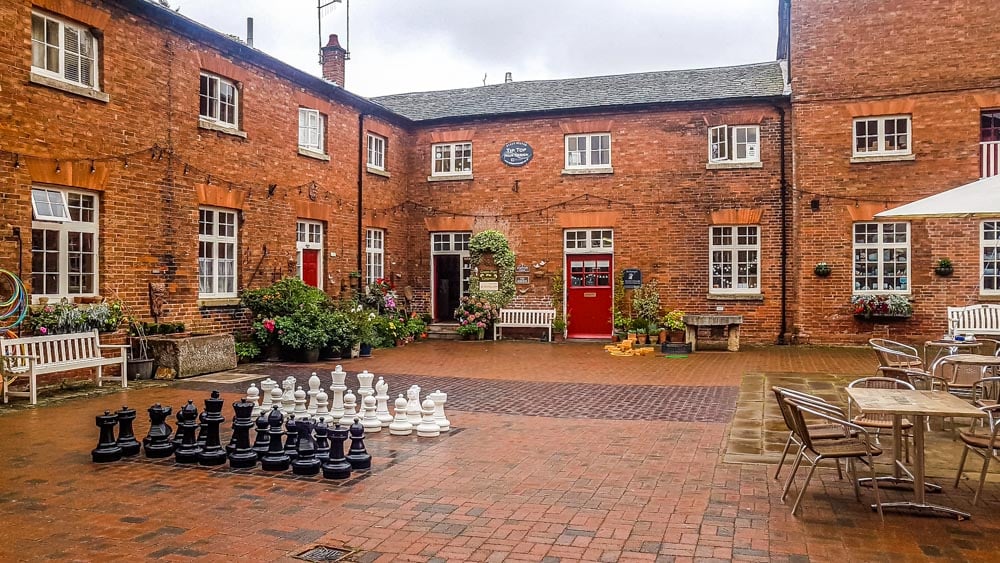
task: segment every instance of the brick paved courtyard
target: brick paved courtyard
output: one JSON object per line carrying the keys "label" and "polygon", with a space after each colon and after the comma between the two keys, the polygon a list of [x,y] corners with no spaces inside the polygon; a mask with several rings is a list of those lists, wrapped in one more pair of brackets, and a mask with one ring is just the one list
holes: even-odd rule
{"label": "brick paved courtyard", "polygon": [[[962,522],[887,512],[884,527],[866,505],[855,502],[850,485],[830,471],[818,472],[796,519],[778,499],[781,484],[771,479],[774,465],[724,462],[733,419],[745,399],[737,396],[745,377],[827,377],[871,374],[874,363],[867,349],[747,347],[739,353],[705,352],[684,359],[610,357],[596,344],[551,345],[534,342],[469,343],[423,342],[400,349],[377,350],[374,357],[317,365],[259,363],[234,370],[250,379],[235,384],[186,380],[49,403],[34,409],[0,409],[0,477],[1,560],[114,560],[118,559],[295,561],[293,556],[318,545],[357,550],[350,558],[357,561],[654,561],[712,560],[843,561],[993,560],[1000,543],[1000,484],[990,482],[978,507],[971,507],[972,486],[950,487],[954,469],[932,467],[931,477],[946,487],[934,501],[971,511],[973,519]],[[449,392],[449,416],[456,431],[439,438],[368,436],[374,467],[343,482],[248,470],[178,466],[171,462],[134,459],[108,465],[92,465],[89,453],[96,443],[95,415],[126,403],[141,410],[136,429],[141,438],[148,428],[144,410],[155,401],[176,407],[191,398],[200,405],[210,389],[222,389],[228,405],[253,381],[295,375],[302,382],[315,369],[327,387],[333,363],[341,363],[350,374],[347,385],[356,389],[354,374],[364,368],[387,379],[392,397],[413,383]],[[886,491],[888,500],[906,499],[907,491]]]}

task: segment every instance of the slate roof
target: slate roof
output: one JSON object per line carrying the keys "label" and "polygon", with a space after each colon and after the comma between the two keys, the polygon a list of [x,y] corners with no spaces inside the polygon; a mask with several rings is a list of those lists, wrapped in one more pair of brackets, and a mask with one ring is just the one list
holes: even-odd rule
{"label": "slate roof", "polygon": [[414,121],[427,121],[454,118],[558,111],[633,105],[664,104],[715,100],[778,97],[786,95],[783,72],[778,61],[744,65],[701,69],[665,71],[554,80],[514,82],[472,88],[390,95],[370,98],[373,102]]}

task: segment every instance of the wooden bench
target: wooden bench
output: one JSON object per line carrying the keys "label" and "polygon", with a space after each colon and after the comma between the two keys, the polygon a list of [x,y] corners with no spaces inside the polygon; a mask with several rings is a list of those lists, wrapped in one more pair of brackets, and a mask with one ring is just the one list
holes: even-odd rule
{"label": "wooden bench", "polygon": [[[99,335],[96,330],[91,332],[15,338],[7,339],[0,338],[0,376],[2,380],[4,404],[8,402],[8,396],[28,396],[31,404],[37,404],[37,375],[93,367],[97,367],[97,385],[102,386],[104,379],[120,381],[123,388],[127,387],[126,345],[103,345],[99,343]],[[8,386],[20,377],[29,378],[29,391],[10,391]],[[116,377],[105,377],[101,369],[106,365],[121,365],[121,375]],[[111,357],[103,357],[102,350],[118,349],[118,354]]]}
{"label": "wooden bench", "polygon": [[738,315],[727,315],[702,314],[698,315],[686,315],[682,318],[685,325],[685,342],[691,345],[691,352],[697,351],[697,333],[699,327],[726,327],[728,331],[727,351],[739,351],[739,346],[740,326],[742,323],[742,316]]}
{"label": "wooden bench", "polygon": [[1000,335],[1000,304],[977,304],[961,307],[947,307],[948,329],[950,337],[962,334]]}
{"label": "wooden bench", "polygon": [[556,315],[555,309],[500,309],[500,313],[498,318],[494,323],[494,339],[498,340],[502,338],[502,328],[545,328],[548,332],[548,340],[552,341],[552,323]]}

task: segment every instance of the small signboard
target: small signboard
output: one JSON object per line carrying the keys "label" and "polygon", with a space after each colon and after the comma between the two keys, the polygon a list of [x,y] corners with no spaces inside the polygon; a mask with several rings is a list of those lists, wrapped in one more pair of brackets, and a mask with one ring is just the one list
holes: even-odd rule
{"label": "small signboard", "polygon": [[499,291],[499,282],[495,281],[489,282],[491,281],[479,281],[479,291]]}
{"label": "small signboard", "polygon": [[642,286],[642,275],[640,269],[625,269],[623,272],[623,287],[626,289],[636,289]]}
{"label": "small signboard", "polygon": [[500,158],[502,162],[508,166],[515,167],[520,167],[526,165],[533,157],[533,150],[528,143],[521,141],[513,141],[505,144],[501,149]]}
{"label": "small signboard", "polygon": [[515,279],[515,284],[518,285],[528,285],[530,284],[530,280],[529,276],[516,276]]}
{"label": "small signboard", "polygon": [[516,266],[516,273],[521,274],[526,274],[530,272],[530,269],[528,265],[524,264],[520,264]]}
{"label": "small signboard", "polygon": [[478,277],[480,281],[498,281],[498,272],[495,270],[484,270],[479,272]]}

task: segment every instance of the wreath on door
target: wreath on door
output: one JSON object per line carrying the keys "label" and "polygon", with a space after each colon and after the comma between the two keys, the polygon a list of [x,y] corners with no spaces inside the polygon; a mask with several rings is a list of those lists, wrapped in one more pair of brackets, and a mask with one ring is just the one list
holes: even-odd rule
{"label": "wreath on door", "polygon": [[[513,299],[516,293],[515,280],[515,266],[516,258],[510,247],[507,239],[503,233],[495,230],[485,230],[472,236],[469,243],[470,263],[472,270],[470,277],[470,296],[484,298],[497,307],[506,307]],[[480,290],[479,277],[480,266],[489,261],[491,256],[498,275],[498,291]]]}

